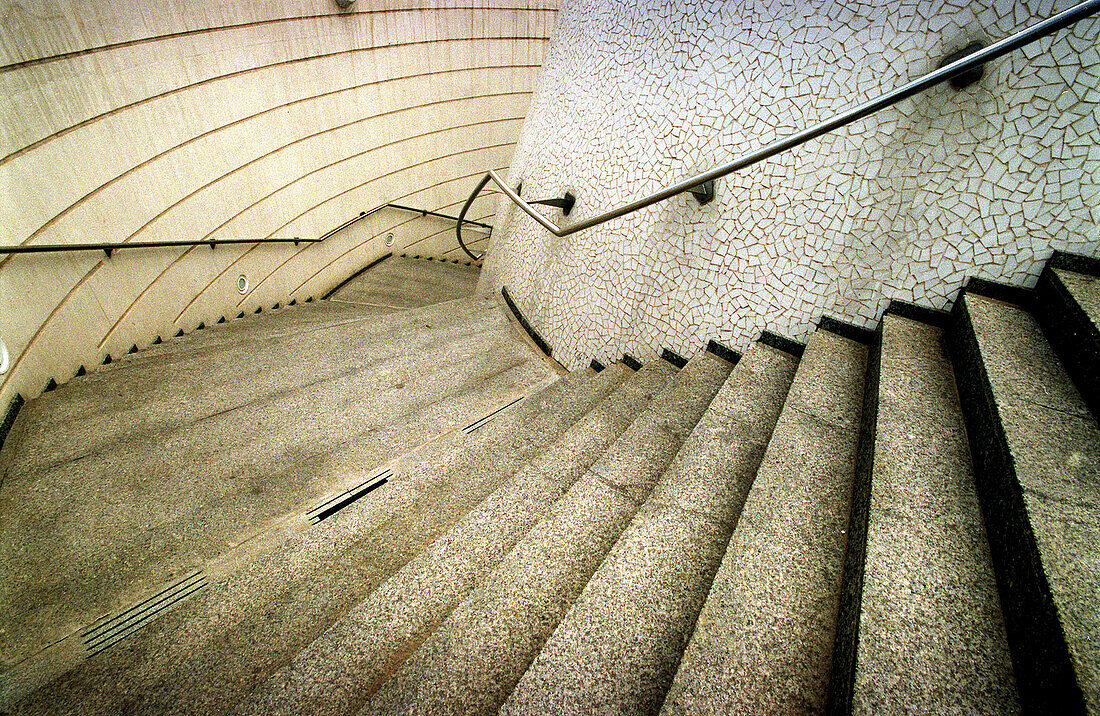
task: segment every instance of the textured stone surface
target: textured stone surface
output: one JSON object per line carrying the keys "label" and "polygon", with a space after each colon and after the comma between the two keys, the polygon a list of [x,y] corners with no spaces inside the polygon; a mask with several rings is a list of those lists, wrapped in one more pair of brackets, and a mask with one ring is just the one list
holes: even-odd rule
{"label": "textured stone surface", "polygon": [[502,714],[652,713],[659,707],[704,600],[787,394],[798,359],[757,343],[740,361],[638,513],[503,706]]}
{"label": "textured stone surface", "polygon": [[[498,489],[438,541],[389,580],[253,693],[243,713],[354,713],[396,667],[490,571],[623,430],[675,371],[665,362],[654,362],[632,376],[561,436],[554,445]],[[617,365],[605,371],[606,377],[621,381],[623,368]]]}
{"label": "textured stone surface", "polygon": [[[383,319],[392,330],[370,331],[355,321],[338,324],[346,369],[339,371],[341,354],[331,351],[320,380],[295,385],[300,368],[283,369],[276,353],[269,371],[248,340],[222,342],[213,362],[237,361],[237,371],[225,369],[227,398],[254,390],[256,398],[225,414],[164,413],[158,420],[182,422],[180,428],[149,428],[147,434],[89,449],[91,454],[49,469],[9,474],[0,497],[5,503],[0,554],[5,569],[3,622],[6,668],[100,616],[140,601],[192,566],[201,567],[270,530],[284,530],[286,515],[301,512],[368,477],[381,466],[441,434],[475,420],[554,375],[522,342],[495,307],[480,307],[456,322],[474,332],[466,338],[451,325],[449,339],[435,331],[439,343],[416,352],[412,335],[426,331],[424,320]],[[523,460],[556,426],[567,427],[573,399],[559,396],[549,407],[536,397],[498,416],[491,426],[522,410],[542,418],[513,426],[493,451],[493,460]],[[109,387],[112,377],[130,389],[156,390],[157,360],[122,366],[95,376]],[[431,451],[404,458],[400,469],[413,475],[432,465]],[[122,419],[111,415],[111,403],[101,403],[98,418],[143,422],[135,404]],[[399,473],[386,488],[391,495],[415,495],[398,485],[417,481]],[[430,319],[444,325],[456,308],[444,306],[429,310]],[[50,412],[48,405],[22,415],[30,427]],[[67,388],[48,395],[63,412]],[[321,330],[293,334],[304,346]],[[268,389],[269,372],[282,377],[285,384]],[[195,638],[213,640],[220,634],[195,630]],[[21,446],[9,443],[5,456],[20,452]],[[434,499],[447,503],[450,495],[442,489]],[[484,428],[473,435],[467,441],[495,432]],[[164,407],[152,401],[148,409],[155,414]],[[88,397],[74,390],[77,405]],[[103,463],[112,470],[94,470]]]}
{"label": "textured stone surface", "polygon": [[923,713],[1018,713],[1020,709],[987,538],[975,488],[967,437],[952,372],[940,328],[888,314],[883,323],[879,405],[853,703],[854,714],[877,714],[903,709]]}
{"label": "textured stone surface", "polygon": [[[1027,561],[1026,573],[1042,583],[1013,582],[1012,589],[1034,590],[1043,595],[1043,606],[1052,610],[1059,633],[1049,636],[1068,660],[1089,712],[1100,712],[1100,615],[1094,605],[1100,602],[1100,428],[1062,368],[1034,319],[1019,307],[967,293],[965,303],[1009,454],[1012,485],[1004,497],[1025,520],[1014,528],[1029,534],[1028,545],[1035,552],[1011,557]],[[1013,643],[1016,658],[1047,660],[1046,656],[1036,654],[1028,641]],[[1021,696],[1026,701],[1035,684],[1021,684]],[[1015,639],[1013,620],[1008,620],[1009,639]],[[1027,626],[1016,623],[1017,635],[1027,633]]]}
{"label": "textured stone surface", "polygon": [[[6,454],[0,525],[0,563],[6,576],[0,591],[3,658],[8,665],[103,614],[134,601],[143,592],[211,559],[288,512],[307,509],[327,491],[507,402],[553,374],[522,342],[493,305],[453,321],[438,307],[424,320],[403,320],[398,330],[364,331],[358,323],[265,341],[232,343],[231,350],[191,355],[185,365],[148,361],[134,367],[90,375],[78,391],[58,390],[35,401],[19,419],[30,425]],[[191,385],[199,395],[186,400]]]}
{"label": "textured stone surface", "polygon": [[360,713],[401,713],[436,712],[491,713],[497,710],[640,506],[635,494],[644,499],[730,372],[730,364],[706,353],[698,355],[667,384],[603,457],[594,464],[511,551],[497,569],[444,622],[397,671]]}
{"label": "textured stone surface", "polygon": [[302,648],[464,514],[512,472],[520,468],[608,392],[615,374],[596,376],[583,372],[567,375],[501,415],[470,436],[456,431],[394,462],[391,484],[317,525],[297,531],[273,545],[271,552],[215,583],[191,601],[37,693],[29,702],[31,712],[112,713],[121,708],[159,713],[176,710],[217,712],[226,710]]}
{"label": "textured stone surface", "polygon": [[330,301],[352,303],[390,310],[423,306],[468,297],[475,294],[480,268],[446,262],[398,256],[392,256],[358,276],[329,297]]}
{"label": "textured stone surface", "polygon": [[[551,235],[502,198],[482,283],[487,292],[505,283],[524,312],[570,368],[626,352],[645,360],[667,347],[687,356],[713,338],[742,351],[765,328],[803,341],[823,313],[873,329],[889,298],[945,309],[969,274],[1026,285],[1033,283],[1052,248],[1100,256],[1100,180],[1095,170],[1100,51],[1095,40],[1100,21],[1094,17],[987,65],[981,82],[962,91],[943,85],[716,182],[716,199],[703,207],[687,193],[562,239]],[[579,198],[569,217],[540,207],[548,218],[565,228],[754,150],[917,78],[975,38],[988,43],[1029,26],[1070,5],[1035,1],[974,3],[962,0],[861,2],[841,0],[813,3],[761,0],[688,3],[665,0],[614,3],[592,0],[565,5],[506,180],[514,187],[522,179],[524,196],[558,196],[567,189]]]}
{"label": "textured stone surface", "polygon": [[[665,714],[729,712],[758,713],[799,713],[823,709],[830,666],[847,529],[867,347],[823,330],[812,334],[762,462],[662,709]],[[809,392],[809,387],[821,385],[821,373],[834,377],[826,398]]]}
{"label": "textured stone surface", "polygon": [[1051,269],[1057,276],[1072,296],[1075,301],[1088,316],[1096,330],[1100,330],[1100,277],[1083,274],[1063,269]]}

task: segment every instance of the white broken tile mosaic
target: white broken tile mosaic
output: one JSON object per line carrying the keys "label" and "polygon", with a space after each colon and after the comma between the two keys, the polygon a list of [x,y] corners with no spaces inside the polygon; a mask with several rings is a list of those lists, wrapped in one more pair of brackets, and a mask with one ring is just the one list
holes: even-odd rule
{"label": "white broken tile mosaic", "polygon": [[[559,240],[502,200],[482,290],[505,286],[569,368],[630,353],[647,359],[667,347],[688,356],[713,338],[742,349],[765,328],[804,340],[822,314],[872,328],[890,298],[946,309],[969,275],[1030,286],[1053,249],[1100,256],[1100,151],[1097,137],[1100,21],[1094,18],[990,64],[981,82],[960,92],[943,85],[851,126],[719,181],[716,201],[702,207],[686,195]],[[935,68],[942,58],[976,39],[988,43],[1071,6],[1072,2],[998,2],[987,8],[957,1],[805,2],[767,0],[694,3],[575,0],[564,6],[508,176],[514,186],[522,178],[525,197],[559,196],[568,189],[578,198],[570,218],[548,209],[564,226],[616,206],[810,124]]]}

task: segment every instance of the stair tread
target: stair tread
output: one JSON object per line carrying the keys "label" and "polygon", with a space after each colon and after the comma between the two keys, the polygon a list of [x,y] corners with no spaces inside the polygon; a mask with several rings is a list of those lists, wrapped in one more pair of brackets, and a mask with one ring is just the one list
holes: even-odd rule
{"label": "stair tread", "polygon": [[508,554],[502,563],[446,619],[366,705],[360,713],[387,713],[409,703],[422,710],[443,709],[466,713],[489,713],[497,710],[561,618],[638,509],[639,503],[677,452],[679,446],[730,372],[730,364],[710,354],[698,354],[679,372],[616,441]]}
{"label": "stair tread", "polygon": [[[432,546],[396,574],[251,695],[244,713],[353,713],[409,651],[425,639],[459,601],[485,577],[530,528],[630,423],[671,375],[654,362],[628,378],[560,437],[556,444],[517,473]],[[623,366],[611,366],[609,372],[623,371]]]}
{"label": "stair tread", "polygon": [[1018,526],[1031,531],[1068,653],[1089,709],[1100,713],[1100,610],[1095,609],[1100,600],[1100,428],[1033,317],[1020,307],[967,293],[964,302],[992,395],[996,415],[1007,442],[1011,463],[1028,524]]}
{"label": "stair tread", "polygon": [[501,713],[511,714],[612,712],[617,713],[651,713],[659,707],[707,592],[786,396],[798,360],[793,356],[757,343],[741,359],[649,497],[505,703]]}
{"label": "stair tread", "polygon": [[[418,354],[442,353],[444,344],[460,337],[475,341],[479,335],[509,335],[508,322],[494,303],[480,299],[438,305],[377,319],[329,320],[307,331],[280,323],[281,315],[257,317],[257,322],[235,321],[199,333],[200,348],[179,344],[194,333],[113,362],[107,370],[96,370],[26,404],[4,449],[5,462],[12,474],[36,471],[134,440],[179,428],[271,396],[282,395],[324,380],[337,380],[356,369],[386,366],[396,360],[414,358]],[[239,330],[244,334],[225,341],[217,336]],[[307,315],[320,312],[311,305],[299,312]],[[265,335],[268,323],[276,323],[280,328]]]}
{"label": "stair tread", "polygon": [[328,300],[389,307],[396,311],[404,308],[434,304],[471,295],[475,292],[480,272],[479,268],[439,261],[430,261],[397,256],[393,256],[372,267],[343,286],[330,296]]}
{"label": "stair tread", "polygon": [[271,553],[225,579],[105,653],[91,659],[38,695],[38,703],[94,697],[88,703],[108,711],[119,702],[155,703],[156,711],[212,709],[241,697],[369,593],[370,588],[392,574],[494,488],[497,482],[520,467],[613,387],[615,374],[593,375],[586,372],[565,376],[468,437],[457,431],[396,463],[390,483],[365,502],[294,534]]}
{"label": "stair tread", "polygon": [[[0,524],[0,560],[11,577],[0,584],[1,597],[19,606],[0,614],[5,662],[29,655],[99,615],[129,601],[139,592],[217,556],[312,498],[425,442],[521,394],[547,377],[547,368],[511,335],[501,332],[448,342],[424,356],[402,356],[384,364],[386,369],[360,371],[280,393],[175,429],[89,453],[78,459],[26,473],[9,472],[3,486],[4,517]],[[420,360],[436,361],[438,366],[426,371]]]}
{"label": "stair tread", "polygon": [[1052,268],[1051,271],[1056,275],[1091,321],[1095,329],[1100,331],[1100,277],[1076,272],[1066,269]]}
{"label": "stair tread", "polygon": [[768,447],[665,701],[661,713],[745,711],[783,713],[821,710],[824,706],[840,591],[868,347],[821,329],[811,335]]}
{"label": "stair tread", "polygon": [[852,713],[882,713],[903,704],[918,712],[949,710],[962,713],[1018,713],[1020,709],[988,542],[979,505],[961,409],[941,329],[894,315],[884,317],[877,427]]}

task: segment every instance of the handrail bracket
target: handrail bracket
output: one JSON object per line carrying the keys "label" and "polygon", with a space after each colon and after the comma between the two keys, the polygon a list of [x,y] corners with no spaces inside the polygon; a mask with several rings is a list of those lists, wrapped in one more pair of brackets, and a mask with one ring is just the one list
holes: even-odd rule
{"label": "handrail bracket", "polygon": [[715,180],[710,179],[687,190],[698,202],[701,205],[705,205],[712,201],[715,197]]}

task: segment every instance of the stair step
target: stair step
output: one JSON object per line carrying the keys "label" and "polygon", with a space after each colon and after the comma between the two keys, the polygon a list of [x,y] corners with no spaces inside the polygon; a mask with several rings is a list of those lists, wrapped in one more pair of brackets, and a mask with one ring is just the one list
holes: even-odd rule
{"label": "stair step", "polygon": [[507,555],[501,565],[462,602],[377,693],[361,713],[387,713],[407,708],[423,712],[490,713],[497,710],[647,496],[732,369],[729,363],[706,352],[693,358],[652,401],[649,406],[614,443]]}
{"label": "stair step", "polygon": [[[18,546],[3,553],[12,577],[0,582],[0,598],[19,607],[0,611],[5,663],[30,656],[93,619],[136,600],[138,594],[221,555],[302,506],[351,486],[363,474],[527,391],[546,378],[547,368],[510,334],[494,331],[448,342],[424,356],[399,356],[333,379],[267,395],[173,429],[98,448],[77,459],[24,472],[8,471],[3,487],[10,506],[0,524],[0,544]],[[141,411],[123,410],[113,418],[119,425],[141,421]]]}
{"label": "stair step", "polygon": [[758,342],[743,356],[646,501],[501,709],[506,714],[653,713],[659,708],[708,591],[787,395],[799,359]]}
{"label": "stair step", "polygon": [[609,372],[597,375],[586,371],[565,376],[469,436],[458,430],[391,465],[394,476],[383,489],[320,523],[298,531],[282,543],[273,545],[270,553],[213,584],[180,608],[44,689],[32,699],[40,705],[74,703],[73,708],[111,710],[127,702],[155,712],[215,712],[232,705],[291,658],[481,501],[512,473],[527,463],[613,389],[622,376]]}
{"label": "stair step", "polygon": [[[237,339],[207,343],[192,351],[172,341],[111,364],[111,370],[94,372],[24,406],[19,420],[26,425],[16,450],[4,449],[10,474],[40,470],[141,439],[165,433],[265,400],[290,395],[295,391],[342,380],[358,370],[370,375],[393,375],[424,367],[462,349],[459,338],[484,353],[483,337],[510,335],[510,326],[495,304],[478,299],[403,312],[379,319],[320,324],[307,331],[267,328],[271,335],[252,326]],[[232,330],[233,323],[199,334],[204,337]]]}
{"label": "stair step", "polygon": [[[554,446],[513,476],[439,540],[390,579],[255,692],[242,712],[259,714],[298,713],[351,714],[370,697],[386,677],[504,557],[517,541],[530,529],[645,408],[674,372],[663,362],[653,362],[629,378],[563,434]],[[611,373],[627,370],[620,364],[606,370]]]}
{"label": "stair step", "polygon": [[986,533],[981,515],[959,399],[941,328],[887,313],[883,320],[878,409],[861,610],[859,615],[857,664],[854,676],[852,714],[888,713],[902,706],[915,712],[931,713],[948,709],[974,714],[1016,713],[1020,710]]}
{"label": "stair step", "polygon": [[1080,257],[1064,254],[1057,254],[1043,269],[1036,287],[1036,315],[1048,339],[1094,415],[1100,417],[1100,276],[1058,266],[1068,264],[1084,270],[1090,265],[1071,261]]}
{"label": "stair step", "polygon": [[1018,306],[966,292],[956,304],[951,341],[980,499],[992,553],[1020,699],[1025,711],[1052,713],[1100,713],[1100,585],[1100,428],[1033,317]]}
{"label": "stair step", "polygon": [[662,713],[797,713],[821,711],[824,707],[838,607],[861,416],[868,346],[820,329],[810,337],[768,447],[663,706]]}

